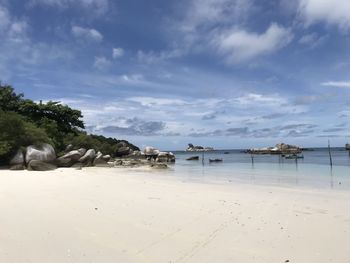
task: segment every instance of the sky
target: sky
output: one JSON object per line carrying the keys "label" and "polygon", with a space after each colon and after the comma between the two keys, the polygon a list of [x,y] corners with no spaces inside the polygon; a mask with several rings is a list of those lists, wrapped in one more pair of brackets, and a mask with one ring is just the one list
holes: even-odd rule
{"label": "sky", "polygon": [[82,110],[86,127],[89,132],[131,141],[140,147],[150,145],[166,150],[184,150],[188,143],[222,149],[270,146],[283,142],[309,147],[327,146],[328,138],[333,146],[342,146],[349,141],[350,93],[350,0],[147,0],[0,0],[0,79],[2,83],[11,84],[17,92],[23,92],[25,97],[38,101],[59,101],[72,107]]}

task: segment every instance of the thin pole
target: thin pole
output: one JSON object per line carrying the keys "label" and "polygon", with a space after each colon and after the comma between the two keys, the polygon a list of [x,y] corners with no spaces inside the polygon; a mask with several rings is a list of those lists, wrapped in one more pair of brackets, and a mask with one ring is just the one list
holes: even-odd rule
{"label": "thin pole", "polygon": [[202,152],[202,166],[204,166],[204,152]]}
{"label": "thin pole", "polygon": [[330,165],[332,168],[333,163],[332,165],[332,158],[330,146],[330,140],[328,140],[328,149],[330,161]]}

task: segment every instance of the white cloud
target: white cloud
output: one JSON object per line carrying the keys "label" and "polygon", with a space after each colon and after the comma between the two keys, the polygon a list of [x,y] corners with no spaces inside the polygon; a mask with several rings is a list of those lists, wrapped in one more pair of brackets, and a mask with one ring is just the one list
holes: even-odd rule
{"label": "white cloud", "polygon": [[138,54],[138,59],[140,63],[153,64],[176,58],[181,57],[190,53],[196,53],[207,52],[210,48],[209,44],[212,31],[218,29],[234,25],[240,25],[249,19],[249,15],[255,0],[190,0],[186,2],[185,9],[179,9],[179,14],[173,21],[172,18],[166,19],[171,22],[165,24],[167,32],[172,32],[168,35],[169,39],[169,49],[160,52],[148,51],[139,50]]}
{"label": "white cloud", "polygon": [[112,62],[104,57],[95,57],[94,67],[101,70],[105,69],[111,66],[112,64]]}
{"label": "white cloud", "polygon": [[124,50],[121,48],[113,48],[112,53],[113,58],[116,59],[122,57],[124,54]]}
{"label": "white cloud", "polygon": [[181,99],[167,98],[146,97],[131,97],[127,99],[129,100],[127,101],[131,101],[139,103],[143,106],[151,106],[149,107],[158,106],[178,106],[187,104],[187,102]]}
{"label": "white cloud", "polygon": [[0,4],[0,32],[6,29],[9,25],[11,21],[11,18],[9,14],[7,9],[4,6],[3,8]]}
{"label": "white cloud", "polygon": [[12,23],[8,31],[8,37],[14,42],[22,42],[26,39],[23,39],[26,37],[28,26],[27,22],[23,21],[17,21]]}
{"label": "white cloud", "polygon": [[93,41],[97,42],[101,42],[103,40],[103,36],[100,32],[95,29],[91,28],[85,28],[77,26],[72,26],[72,33],[75,37],[79,39]]}
{"label": "white cloud", "polygon": [[2,44],[9,43],[9,44],[22,43],[28,40],[27,37],[27,33],[29,26],[26,20],[22,19],[18,19],[14,17],[9,13],[8,9],[0,4],[0,37],[2,37]]}
{"label": "white cloud", "polygon": [[144,80],[144,76],[141,74],[135,74],[127,75],[125,74],[121,76],[123,81],[132,82],[139,82]]}
{"label": "white cloud", "polygon": [[316,33],[310,33],[312,34],[308,34],[301,37],[298,42],[301,44],[309,45],[312,44],[318,40],[318,34]]}
{"label": "white cloud", "polygon": [[321,83],[322,86],[326,86],[340,88],[350,88],[350,81],[331,81],[327,82]]}
{"label": "white cloud", "polygon": [[178,49],[174,49],[172,50],[157,52],[152,51],[146,52],[139,50],[137,53],[137,58],[138,62],[145,64],[153,64],[157,63],[170,59],[172,59],[180,57],[184,54],[182,50]]}
{"label": "white cloud", "polygon": [[84,9],[90,13],[91,14],[102,15],[106,13],[108,11],[110,4],[109,0],[31,0],[28,5],[31,7],[33,7],[37,5],[44,5],[53,7],[61,9],[66,9],[74,5],[76,5]]}
{"label": "white cloud", "polygon": [[328,37],[327,35],[321,36],[314,32],[314,33],[307,34],[303,36],[299,39],[298,43],[304,45],[311,47],[309,48],[314,48],[322,44]]}
{"label": "white cloud", "polygon": [[287,104],[288,101],[284,98],[283,98],[278,95],[266,95],[251,93],[249,93],[242,96],[234,99],[235,102],[237,102],[242,105],[254,105],[275,106],[279,106],[283,104]]}
{"label": "white cloud", "polygon": [[237,22],[241,19],[246,19],[248,13],[252,5],[253,0],[192,0],[189,5],[188,11],[185,19],[182,23],[181,30],[192,33],[197,30],[204,27],[211,27],[217,24],[228,22]]}
{"label": "white cloud", "polygon": [[213,41],[214,46],[218,48],[223,55],[228,56],[228,62],[239,62],[249,60],[258,56],[275,52],[290,43],[293,37],[293,35],[290,30],[278,25],[279,24],[272,23],[268,29],[264,33],[260,34],[239,29],[235,29],[221,32],[216,34]]}
{"label": "white cloud", "polygon": [[140,63],[149,64],[155,64],[170,59],[178,58],[190,53],[206,53],[214,51],[215,55],[223,55],[227,58],[227,62],[235,63],[246,61],[261,55],[268,54],[280,49],[290,43],[293,37],[291,30],[275,23],[273,23],[262,33],[251,32],[244,30],[246,22],[257,9],[254,5],[254,0],[190,0],[185,12],[179,15],[180,19],[175,21],[171,24],[166,24],[168,30],[173,33],[168,36],[171,40],[169,49],[159,52],[138,50],[137,58]]}
{"label": "white cloud", "polygon": [[19,72],[24,70],[31,71],[36,65],[49,64],[55,61],[66,62],[73,57],[72,51],[64,46],[49,44],[38,41],[33,41],[30,37],[29,33],[31,29],[27,21],[28,18],[18,17],[13,16],[6,7],[0,4],[0,39],[1,37],[0,48],[1,74],[6,76],[6,80],[14,76],[19,77]]}
{"label": "white cloud", "polygon": [[346,0],[300,0],[299,5],[299,14],[305,22],[306,26],[319,22],[326,22],[326,23],[338,26],[340,29],[345,30],[350,29],[350,1]]}

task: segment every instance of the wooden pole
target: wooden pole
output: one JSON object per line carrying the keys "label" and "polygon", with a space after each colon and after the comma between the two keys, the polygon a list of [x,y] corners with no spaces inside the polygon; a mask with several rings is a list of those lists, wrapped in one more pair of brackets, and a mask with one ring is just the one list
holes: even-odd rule
{"label": "wooden pole", "polygon": [[332,158],[330,146],[330,140],[328,140],[328,149],[330,161],[330,165],[332,168],[333,163],[332,165]]}

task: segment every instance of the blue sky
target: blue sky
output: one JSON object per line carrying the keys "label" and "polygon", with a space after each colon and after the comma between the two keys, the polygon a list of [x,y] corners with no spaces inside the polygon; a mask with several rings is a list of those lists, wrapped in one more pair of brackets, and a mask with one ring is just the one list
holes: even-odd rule
{"label": "blue sky", "polygon": [[307,146],[326,146],[329,138],[333,145],[343,146],[349,140],[350,94],[350,2],[346,0],[188,0],[171,1],[157,0],[150,1],[122,0],[0,0],[0,78],[2,82],[12,84],[18,91],[35,100],[56,100],[82,110],[87,128],[90,132],[130,140],[140,146],[151,145],[165,149],[184,149],[189,142],[219,148],[244,148],[271,145],[282,141]]}

